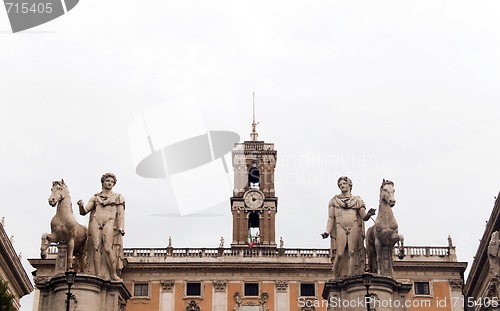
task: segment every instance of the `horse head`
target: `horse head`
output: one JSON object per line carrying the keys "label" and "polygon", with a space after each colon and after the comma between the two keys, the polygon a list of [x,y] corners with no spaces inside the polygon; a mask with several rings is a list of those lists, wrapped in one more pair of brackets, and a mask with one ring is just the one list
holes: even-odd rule
{"label": "horse head", "polygon": [[62,178],[61,181],[53,181],[51,190],[51,194],[49,198],[48,197],[48,202],[50,206],[56,206],[58,202],[65,198],[69,195],[69,192],[67,187]]}
{"label": "horse head", "polygon": [[385,203],[392,207],[395,205],[396,201],[394,198],[394,192],[395,192],[394,188],[394,184],[392,181],[383,179],[382,186],[381,184],[380,191],[380,201]]}

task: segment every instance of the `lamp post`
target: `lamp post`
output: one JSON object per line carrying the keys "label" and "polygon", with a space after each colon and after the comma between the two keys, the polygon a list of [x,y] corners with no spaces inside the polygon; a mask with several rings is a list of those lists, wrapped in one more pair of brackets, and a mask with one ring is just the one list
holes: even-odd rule
{"label": "lamp post", "polygon": [[66,277],[66,281],[68,286],[68,292],[66,293],[67,297],[66,302],[66,311],[69,311],[70,309],[70,300],[72,296],[72,294],[70,290],[72,285],[74,284],[76,276],[76,272],[72,271],[66,271],[65,273]]}
{"label": "lamp post", "polygon": [[366,272],[362,274],[362,278],[364,286],[366,287],[365,302],[367,309],[367,311],[371,311],[370,305],[371,301],[371,294],[369,293],[369,289],[371,285],[373,275],[370,273]]}

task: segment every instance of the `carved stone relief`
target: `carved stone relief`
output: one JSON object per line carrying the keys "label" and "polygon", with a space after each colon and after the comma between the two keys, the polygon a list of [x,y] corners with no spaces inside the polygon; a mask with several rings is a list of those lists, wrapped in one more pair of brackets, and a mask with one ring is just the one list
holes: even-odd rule
{"label": "carved stone relief", "polygon": [[275,284],[277,292],[282,292],[287,291],[288,283],[287,281],[281,280],[277,280],[276,282],[275,280]]}
{"label": "carved stone relief", "polygon": [[162,279],[161,284],[163,291],[167,292],[171,292],[172,291],[175,284],[174,280],[163,280]]}
{"label": "carved stone relief", "polygon": [[452,279],[448,281],[450,282],[449,283],[452,289],[460,289],[460,291],[463,287],[463,281],[458,279]]}
{"label": "carved stone relief", "polygon": [[213,282],[214,286],[214,290],[217,292],[224,292],[226,289],[227,281],[225,280],[214,280]]}
{"label": "carved stone relief", "polygon": [[186,307],[185,310],[188,311],[201,311],[201,309],[196,302],[197,301],[192,300]]}

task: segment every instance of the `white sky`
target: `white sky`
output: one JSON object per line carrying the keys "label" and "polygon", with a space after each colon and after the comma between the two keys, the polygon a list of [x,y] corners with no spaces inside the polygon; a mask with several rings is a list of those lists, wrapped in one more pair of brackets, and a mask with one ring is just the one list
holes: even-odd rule
{"label": "white sky", "polygon": [[[100,176],[109,170],[119,177],[115,190],[126,197],[126,226],[125,247],[165,247],[171,235],[174,247],[217,247],[221,235],[229,245],[231,238],[230,192],[221,217],[172,217],[178,211],[168,181],[136,176],[128,140],[128,123],[149,108],[186,96],[197,97],[207,129],[234,131],[247,140],[251,129],[252,92],[256,92],[258,131],[262,140],[275,143],[278,154],[276,194],[279,198],[276,235],[284,237],[285,247],[327,248],[329,242],[318,236],[325,228],[328,201],[337,191],[336,178],[348,174],[354,181],[353,193],[361,196],[369,207],[378,207],[378,189],[383,178],[393,180],[397,191],[394,212],[407,245],[446,245],[448,233],[452,236],[460,260],[471,263],[500,187],[499,104],[500,66],[500,1],[489,1],[250,1],[83,1],[63,17],[26,32],[11,34],[6,13],[0,12],[0,141],[2,148],[0,166],[2,207],[0,215],[6,217],[6,232],[14,237],[16,251],[21,252],[28,273],[33,270],[25,259],[39,256],[40,234],[49,231],[54,209],[47,204],[51,181],[64,178],[69,187],[75,210],[78,198],[86,201],[100,189]],[[30,297],[23,299],[23,311],[32,309]],[[76,216],[81,223],[87,224],[87,217]],[[164,116],[169,122],[176,117]]]}

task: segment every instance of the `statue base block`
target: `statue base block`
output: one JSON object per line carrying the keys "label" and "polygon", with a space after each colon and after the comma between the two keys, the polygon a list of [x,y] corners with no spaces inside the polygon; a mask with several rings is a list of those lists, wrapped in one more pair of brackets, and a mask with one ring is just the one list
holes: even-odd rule
{"label": "statue base block", "polygon": [[[371,284],[369,288],[370,298],[366,296],[367,291],[361,275],[336,280],[331,280],[325,283],[322,295],[327,302],[327,311],[365,311],[369,310],[386,311],[401,311],[410,310],[406,306],[408,303],[408,294],[412,287],[412,284],[403,284],[390,277],[385,276],[373,275],[371,279]],[[369,304],[370,310],[366,305]]]}
{"label": "statue base block", "polygon": [[[105,280],[96,276],[81,274],[77,274],[75,282],[71,287],[70,310],[114,311],[125,311],[127,300],[132,296],[122,281]],[[36,286],[40,291],[38,307],[37,311],[65,311],[67,298],[68,286],[65,275],[58,275],[44,281],[36,282]]]}

